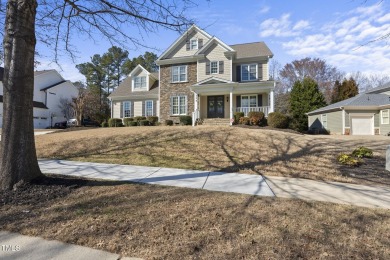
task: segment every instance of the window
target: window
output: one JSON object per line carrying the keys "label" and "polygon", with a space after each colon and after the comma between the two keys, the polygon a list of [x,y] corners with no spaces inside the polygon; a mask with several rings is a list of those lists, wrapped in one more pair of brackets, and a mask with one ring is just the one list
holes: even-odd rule
{"label": "window", "polygon": [[385,109],[387,110],[382,110],[381,113],[381,124],[388,124],[390,123],[389,116],[389,109]]}
{"label": "window", "polygon": [[148,116],[153,116],[153,101],[151,100],[146,100],[145,103],[145,114],[146,118]]}
{"label": "window", "polygon": [[185,65],[181,65],[183,66],[173,66],[172,69],[172,82],[186,82],[187,80],[187,66]]}
{"label": "window", "polygon": [[198,39],[191,39],[190,44],[190,48],[191,50],[195,50],[198,49]]}
{"label": "window", "polygon": [[210,70],[211,74],[218,74],[218,63],[220,62],[216,61],[212,61],[210,64]]}
{"label": "window", "polygon": [[123,116],[124,118],[131,117],[131,106],[130,101],[126,101],[124,102],[123,103]]}
{"label": "window", "polygon": [[327,128],[327,115],[326,114],[322,114],[321,116],[321,120],[322,126],[324,129]]}
{"label": "window", "polygon": [[171,108],[172,110],[171,114],[174,115],[186,115],[187,111],[187,96],[174,96],[172,97],[171,98]]}
{"label": "window", "polygon": [[257,64],[244,64],[246,65],[241,65],[241,80],[244,81],[256,80],[258,78],[257,75]]}
{"label": "window", "polygon": [[257,95],[242,95],[241,98],[241,107],[257,107]]}
{"label": "window", "polygon": [[134,78],[134,89],[142,89],[146,88],[146,76],[139,76]]}

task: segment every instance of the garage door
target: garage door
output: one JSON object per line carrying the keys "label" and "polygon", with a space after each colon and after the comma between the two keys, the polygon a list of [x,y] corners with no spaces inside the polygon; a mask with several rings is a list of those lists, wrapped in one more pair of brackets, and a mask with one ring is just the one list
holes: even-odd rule
{"label": "garage door", "polygon": [[374,134],[373,123],[373,117],[355,117],[351,119],[352,127],[352,135],[372,135]]}

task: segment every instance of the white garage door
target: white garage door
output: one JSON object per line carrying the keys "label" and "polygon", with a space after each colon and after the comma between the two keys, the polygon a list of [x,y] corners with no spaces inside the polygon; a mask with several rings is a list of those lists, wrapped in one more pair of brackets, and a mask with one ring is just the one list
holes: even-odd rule
{"label": "white garage door", "polygon": [[355,117],[351,119],[352,127],[352,135],[374,135],[373,122],[373,117]]}

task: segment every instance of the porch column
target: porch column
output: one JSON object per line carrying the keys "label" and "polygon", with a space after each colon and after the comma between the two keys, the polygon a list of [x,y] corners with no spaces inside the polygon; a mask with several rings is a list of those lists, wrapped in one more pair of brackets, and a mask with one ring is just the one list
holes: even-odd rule
{"label": "porch column", "polygon": [[274,90],[270,90],[269,94],[269,98],[270,104],[269,103],[270,108],[269,109],[269,113],[275,112],[274,111]]}
{"label": "porch column", "polygon": [[194,94],[194,110],[192,120],[192,125],[195,126],[196,121],[198,118],[197,119],[198,111],[197,113],[198,109],[198,95],[195,91]]}
{"label": "porch column", "polygon": [[230,89],[229,106],[230,104],[230,125],[233,125],[233,119],[232,121],[233,117],[233,96],[232,89]]}

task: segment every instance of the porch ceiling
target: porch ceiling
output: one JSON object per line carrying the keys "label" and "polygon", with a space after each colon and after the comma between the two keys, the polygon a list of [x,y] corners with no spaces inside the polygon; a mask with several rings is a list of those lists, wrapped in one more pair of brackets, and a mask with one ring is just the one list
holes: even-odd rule
{"label": "porch ceiling", "polygon": [[264,82],[242,83],[234,83],[212,84],[196,85],[190,86],[190,90],[198,94],[216,95],[219,94],[230,94],[231,91],[234,94],[243,94],[260,93],[269,92],[274,89],[274,82],[268,81],[269,82]]}

